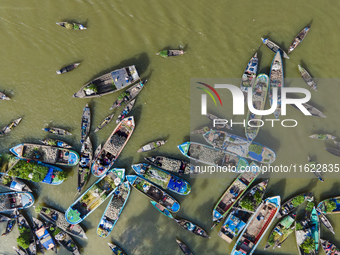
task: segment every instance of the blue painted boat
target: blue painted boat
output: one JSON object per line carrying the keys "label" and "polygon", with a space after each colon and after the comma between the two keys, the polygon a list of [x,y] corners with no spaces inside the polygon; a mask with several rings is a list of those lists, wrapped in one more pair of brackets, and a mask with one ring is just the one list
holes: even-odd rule
{"label": "blue painted boat", "polygon": [[31,207],[34,203],[34,198],[31,192],[6,192],[4,193],[0,193],[0,212],[12,211],[14,210],[25,209]]}
{"label": "blue painted boat", "polygon": [[125,174],[125,169],[121,168],[113,168],[106,173],[103,177],[99,179],[87,190],[66,210],[65,215],[66,220],[71,224],[77,224],[84,220],[90,214],[111,195],[116,191],[119,185],[123,182]]}
{"label": "blue painted boat", "polygon": [[56,254],[57,252],[57,246],[54,240],[51,236],[47,229],[41,221],[33,217],[32,216],[33,226],[33,231],[43,248],[47,250],[53,250]]}
{"label": "blue painted boat", "polygon": [[154,201],[150,201],[153,206],[160,212],[164,215],[172,219],[173,219],[173,217],[171,213],[164,207]]}
{"label": "blue painted boat", "polygon": [[119,218],[122,212],[129,197],[130,193],[130,187],[128,182],[126,181],[120,185],[116,191],[112,196],[99,223],[97,229],[97,234],[101,237],[105,238],[106,237],[111,233]]}
{"label": "blue painted boat", "polygon": [[164,189],[167,189],[181,195],[187,195],[191,192],[191,187],[189,183],[183,179],[169,173],[154,166],[149,165],[145,163],[139,163],[141,164],[136,164],[132,165],[133,170],[137,173],[137,175],[141,176],[148,180]]}

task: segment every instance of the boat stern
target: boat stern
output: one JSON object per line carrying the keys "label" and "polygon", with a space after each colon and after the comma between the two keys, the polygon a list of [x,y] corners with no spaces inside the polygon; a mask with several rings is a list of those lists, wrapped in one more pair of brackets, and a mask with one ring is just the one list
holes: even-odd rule
{"label": "boat stern", "polygon": [[177,201],[175,202],[174,203],[171,207],[172,208],[170,208],[173,213],[174,213],[178,212],[180,208],[180,205]]}
{"label": "boat stern", "polygon": [[16,146],[15,146],[11,148],[10,147],[10,152],[14,154],[16,156],[20,158],[22,158],[23,148],[24,148],[24,144],[20,144]]}
{"label": "boat stern", "polygon": [[78,210],[74,209],[73,210],[71,205],[66,211],[65,214],[65,218],[67,222],[74,225],[79,223],[83,220],[80,216],[80,212]]}
{"label": "boat stern", "polygon": [[190,146],[190,142],[186,142],[182,144],[177,146],[181,153],[186,156],[188,155],[189,148]]}
{"label": "boat stern", "polygon": [[23,192],[22,194],[21,192],[22,208],[25,209],[31,207],[34,203],[35,201],[33,196],[32,193],[28,192]]}
{"label": "boat stern", "polygon": [[74,151],[70,150],[69,152],[68,161],[68,165],[71,166],[76,166],[79,162],[80,158],[78,153]]}
{"label": "boat stern", "polygon": [[131,165],[132,169],[134,170],[137,175],[142,175],[142,177],[145,172],[144,166],[145,167],[147,167],[147,164],[143,163],[141,163],[137,164]]}
{"label": "boat stern", "polygon": [[134,183],[138,176],[134,175],[127,175],[126,178],[129,183],[129,184],[133,186]]}
{"label": "boat stern", "polygon": [[115,175],[119,178],[120,178],[120,183],[123,183],[125,176],[125,169],[123,168],[113,168],[112,170]]}

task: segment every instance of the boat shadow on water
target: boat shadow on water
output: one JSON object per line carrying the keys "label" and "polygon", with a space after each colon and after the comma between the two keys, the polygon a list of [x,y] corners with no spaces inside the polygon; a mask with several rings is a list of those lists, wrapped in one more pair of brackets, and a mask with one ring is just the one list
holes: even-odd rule
{"label": "boat shadow on water", "polygon": [[[339,196],[340,195],[340,191],[337,190],[340,190],[340,181],[338,182],[333,183],[333,186],[329,189],[328,189],[319,196],[320,199],[316,200],[319,202],[320,202],[326,199]],[[337,191],[339,192],[334,192]]]}
{"label": "boat shadow on water", "polygon": [[273,184],[274,180],[270,181],[271,182],[269,186],[269,188],[268,186],[265,193],[265,197],[270,197],[277,194],[284,194],[285,189],[286,191],[286,187],[287,179],[285,178]]}

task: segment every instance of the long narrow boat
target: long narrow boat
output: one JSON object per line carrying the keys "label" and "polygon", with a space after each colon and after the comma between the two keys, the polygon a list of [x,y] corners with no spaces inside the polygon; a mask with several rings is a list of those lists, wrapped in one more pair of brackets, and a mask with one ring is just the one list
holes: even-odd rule
{"label": "long narrow boat", "polygon": [[158,167],[167,171],[178,173],[179,175],[186,174],[193,174],[198,173],[195,171],[195,167],[191,164],[185,161],[177,159],[175,159],[163,156],[152,156],[148,157],[143,158],[150,163]]}
{"label": "long narrow boat", "polygon": [[94,131],[94,132],[98,132],[100,130],[108,124],[110,123],[113,118],[114,114],[111,114],[107,116],[97,127]]}
{"label": "long narrow boat", "polygon": [[134,130],[135,126],[134,119],[132,115],[131,117],[126,118],[119,123],[113,131],[108,139],[102,148],[99,154],[94,158],[93,163],[91,169],[92,174],[96,177],[100,177],[104,175],[113,165],[116,160],[124,148],[131,136]]}
{"label": "long narrow boat", "polygon": [[67,209],[65,213],[65,217],[68,223],[73,224],[77,224],[84,220],[90,214],[111,195],[116,191],[119,185],[123,182],[125,174],[125,169],[121,168],[114,168],[106,172],[106,174],[99,179],[87,190]]}
{"label": "long narrow boat", "polygon": [[306,201],[310,202],[314,200],[314,198],[313,193],[309,192],[305,193],[303,193],[293,197],[284,203],[282,205],[280,209],[278,214],[278,218],[280,218],[287,215],[291,213],[299,206]]}
{"label": "long narrow boat", "polygon": [[84,85],[78,92],[73,95],[73,97],[80,98],[92,98],[101,96],[116,92],[127,87],[132,84],[138,81],[140,78],[136,69],[134,65],[115,70],[103,75],[98,77]]}
{"label": "long narrow boat", "polygon": [[253,87],[255,82],[259,62],[257,56],[257,51],[248,63],[246,68],[242,76],[241,84],[240,87],[245,97],[245,100],[247,100],[247,91],[249,87]]}
{"label": "long narrow boat", "polygon": [[204,238],[210,238],[208,234],[203,228],[192,222],[186,219],[182,218],[174,218],[175,221],[184,229],[198,236],[200,236]]}
{"label": "long narrow boat", "polygon": [[92,161],[93,155],[93,150],[91,141],[89,137],[89,135],[83,143],[81,149],[79,166],[78,167],[78,185],[77,189],[78,193],[80,193],[82,189],[86,184],[87,183],[90,176],[90,169]]}
{"label": "long narrow boat", "polygon": [[309,87],[314,90],[317,91],[317,85],[316,83],[311,76],[304,68],[299,65],[298,64],[298,69],[302,77]]}
{"label": "long narrow boat", "polygon": [[284,86],[284,79],[283,64],[280,51],[277,51],[273,59],[270,70],[270,73],[269,78],[270,76],[269,93],[270,105],[274,104],[273,103],[273,88],[277,88],[277,107],[273,114],[276,119],[278,118],[281,113],[281,90]]}
{"label": "long narrow boat", "polygon": [[58,74],[63,74],[71,71],[78,67],[80,64],[81,63],[74,63],[69,65],[65,67],[64,67],[61,69],[55,72]]}
{"label": "long narrow boat", "polygon": [[19,124],[22,119],[23,118],[20,118],[16,119],[9,124],[4,127],[0,132],[0,136],[2,136],[9,133],[10,132]]}
{"label": "long narrow boat", "polygon": [[[252,104],[256,110],[263,110],[265,106],[268,91],[269,87],[269,77],[265,74],[259,74],[256,78],[253,88]],[[261,125],[260,125],[258,120],[262,120],[262,115],[257,115],[253,113],[251,113],[249,109],[248,111],[247,118],[245,128],[245,134],[249,142],[253,141],[257,135],[259,131]],[[252,125],[248,124],[252,122]]]}
{"label": "long narrow boat", "polygon": [[168,141],[164,140],[156,140],[158,141],[154,141],[147,144],[143,146],[139,149],[136,151],[139,153],[153,150],[160,147],[161,146],[163,145]]}
{"label": "long narrow boat", "polygon": [[164,189],[167,189],[178,194],[183,195],[187,195],[189,194],[191,190],[191,186],[190,185],[187,181],[158,168],[155,167],[144,163],[139,163],[141,164],[136,164],[132,165],[132,169],[136,172],[137,175],[141,176]]}
{"label": "long narrow boat", "polygon": [[14,228],[14,226],[16,222],[17,214],[17,210],[15,210],[11,213],[10,218],[11,218],[10,221],[7,222],[5,232],[0,236],[5,236],[9,234]]}
{"label": "long narrow boat", "polygon": [[338,248],[333,244],[330,241],[326,240],[320,239],[322,247],[326,255],[340,255],[340,249]]}
{"label": "long narrow boat", "polygon": [[0,215],[0,222],[6,222],[11,220],[12,219],[7,216],[2,214],[0,214]]}
{"label": "long narrow boat", "polygon": [[106,237],[111,233],[119,218],[122,212],[129,197],[130,193],[130,187],[128,182],[126,181],[119,186],[117,190],[112,196],[97,227],[97,234],[101,237],[105,238]]}
{"label": "long narrow boat", "polygon": [[174,213],[178,212],[180,208],[180,204],[174,198],[169,195],[164,191],[145,179],[139,176],[133,175],[127,175],[126,178],[127,180],[130,184],[132,186],[137,190],[142,193],[150,199],[163,206],[169,210],[169,211]]}
{"label": "long narrow boat", "polygon": [[323,214],[327,214],[340,213],[340,196],[336,197],[335,197],[324,200],[319,203],[317,207],[319,211],[323,213]]}
{"label": "long narrow boat", "polygon": [[127,116],[131,111],[134,106],[135,102],[136,99],[134,99],[130,101],[125,108],[121,111],[116,120],[116,122],[117,124],[125,118],[127,117]]}
{"label": "long narrow boat", "polygon": [[278,45],[271,41],[267,38],[261,38],[262,42],[267,46],[268,50],[269,48],[272,52],[277,53],[275,52],[280,51],[284,58],[289,59],[289,58],[288,54],[281,49]]}
{"label": "long narrow boat", "polygon": [[[311,160],[309,156],[307,158],[308,160],[308,164],[311,170],[312,169],[316,169],[317,164],[316,163],[316,162]],[[324,180],[322,176],[321,173],[315,170],[316,171],[313,171],[314,174],[322,183]]]}
{"label": "long narrow boat", "polygon": [[192,251],[188,248],[188,246],[177,238],[176,239],[176,243],[177,243],[179,247],[185,255],[193,255]]}
{"label": "long narrow boat", "polygon": [[132,100],[137,97],[137,96],[141,91],[144,87],[144,86],[147,81],[148,80],[143,80],[145,81],[140,81],[140,82],[132,86],[125,91],[121,94],[119,95],[117,99],[113,104],[110,109],[111,110],[119,107],[124,105],[128,103]]}
{"label": "long narrow boat", "polygon": [[330,153],[336,156],[340,157],[340,149],[329,147],[325,147],[326,150]]}
{"label": "long narrow boat", "polygon": [[308,137],[310,137],[310,138],[318,140],[335,140],[336,138],[335,136],[328,134],[314,134]]}
{"label": "long narrow boat", "polygon": [[57,246],[55,243],[48,230],[43,223],[43,222],[33,217],[32,216],[33,226],[33,231],[43,247],[47,250],[53,250],[56,254],[57,252]]}
{"label": "long narrow boat", "polygon": [[70,236],[65,232],[56,226],[50,223],[49,224],[49,230],[54,239],[56,240],[59,245],[64,247],[67,250],[74,255],[80,255],[79,249],[78,248],[76,244]]}
{"label": "long narrow boat", "polygon": [[229,124],[224,122],[222,123],[221,123],[218,121],[216,121],[222,119],[217,116],[210,113],[208,113],[205,115],[209,120],[213,121],[213,126],[217,126],[215,127],[219,129],[222,128],[224,128],[232,130],[232,129]]}
{"label": "long narrow boat", "polygon": [[166,208],[159,204],[154,201],[150,201],[153,206],[160,212],[164,215],[172,219],[174,219],[173,216],[170,211],[166,209]]}
{"label": "long narrow boat", "polygon": [[54,127],[50,127],[52,128],[43,128],[42,130],[53,134],[60,135],[71,135],[73,134],[63,129]]}
{"label": "long narrow boat", "polygon": [[246,138],[222,131],[212,129],[203,134],[204,139],[211,145],[215,148],[237,155],[240,157],[245,157],[257,162],[269,164],[273,163],[276,159],[276,153],[272,149],[261,144],[255,142],[249,143]]}
{"label": "long narrow boat", "polygon": [[320,220],[327,229],[334,234],[335,234],[334,230],[330,222],[327,218],[325,214],[324,215],[318,207],[316,210]]}
{"label": "long narrow boat", "polygon": [[232,153],[226,152],[206,145],[193,142],[186,142],[177,146],[181,153],[192,160],[196,162],[200,162],[206,164],[218,167],[229,167],[234,168],[235,172],[239,172],[240,170],[245,169],[249,165],[247,160]]}
{"label": "long narrow boat", "polygon": [[14,246],[13,247],[13,248],[18,255],[27,255],[27,252],[21,249],[22,248],[18,248]]}
{"label": "long narrow boat", "polygon": [[0,91],[0,100],[11,100],[6,94]]}
{"label": "long narrow boat", "polygon": [[56,164],[66,166],[74,166],[78,164],[79,160],[79,156],[77,152],[68,149],[43,145],[37,144],[23,143],[11,148],[10,150],[15,156],[23,159],[36,161],[45,163],[50,164]]}
{"label": "long narrow boat", "polygon": [[294,50],[302,41],[305,37],[309,31],[310,29],[310,25],[308,25],[308,26],[302,29],[294,39],[292,43],[289,48],[288,53],[288,54]]}
{"label": "long narrow boat", "polygon": [[115,244],[111,243],[107,243],[112,252],[116,255],[127,255],[120,247]]}
{"label": "long narrow boat", "polygon": [[228,213],[230,210],[237,202],[242,196],[243,194],[261,172],[258,166],[253,162],[250,165],[250,171],[241,173],[234,181],[224,193],[216,204],[214,208],[212,213],[213,219],[214,224],[213,224],[212,228],[216,226]]}
{"label": "long narrow boat", "polygon": [[32,190],[24,183],[13,177],[0,173],[0,186],[8,188],[12,190],[17,191],[32,192]]}
{"label": "long narrow boat", "polygon": [[31,207],[34,203],[34,198],[31,192],[6,192],[4,193],[0,193],[0,212],[6,212],[15,210],[24,209]]}
{"label": "long narrow boat", "polygon": [[186,52],[183,50],[163,50],[155,54],[165,58],[175,56],[179,56],[184,54]]}
{"label": "long narrow boat", "polygon": [[19,214],[17,218],[17,224],[20,235],[20,237],[21,235],[26,242],[27,240],[27,246],[26,251],[28,255],[36,255],[37,253],[36,240],[35,236],[32,231],[32,229],[29,224],[26,218],[21,214]]}
{"label": "long narrow boat", "polygon": [[62,22],[61,22],[57,22],[56,24],[67,29],[74,30],[83,30],[87,29],[86,27],[79,23]]}
{"label": "long narrow boat", "polygon": [[45,139],[43,140],[39,140],[42,144],[50,146],[54,146],[62,148],[71,148],[72,146],[63,141],[59,140],[51,139]]}
{"label": "long narrow boat", "polygon": [[47,221],[52,223],[58,227],[62,230],[76,237],[87,239],[87,237],[83,228],[78,224],[74,225],[67,222],[65,218],[65,214],[54,209],[46,207],[41,207],[38,211],[43,218]]}
{"label": "long narrow boat", "polygon": [[294,232],[295,224],[293,224],[295,220],[296,216],[296,214],[291,214],[282,219],[281,221],[276,224],[268,238],[265,248],[264,247],[265,250],[273,246],[273,249],[277,248],[275,247],[281,248],[282,243]]}
{"label": "long narrow boat", "polygon": [[83,110],[81,124],[81,138],[80,142],[83,143],[88,135],[90,131],[91,121],[91,114],[90,109],[87,103]]}
{"label": "long narrow boat", "polygon": [[[321,111],[314,107],[306,103],[303,103],[302,106],[306,108],[311,114],[313,116],[317,117],[321,117],[326,118],[326,117]],[[289,104],[294,107],[294,108],[299,110],[299,108],[294,104]]]}

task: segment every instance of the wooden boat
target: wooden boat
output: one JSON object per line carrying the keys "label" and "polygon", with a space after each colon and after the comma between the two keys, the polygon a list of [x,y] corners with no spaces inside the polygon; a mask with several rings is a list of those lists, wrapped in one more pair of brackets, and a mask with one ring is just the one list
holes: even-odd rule
{"label": "wooden boat", "polygon": [[339,248],[338,248],[333,244],[329,241],[328,240],[320,239],[321,244],[324,251],[326,255],[340,255],[340,251]]}
{"label": "wooden boat", "polygon": [[31,192],[6,192],[4,193],[0,193],[0,212],[5,212],[17,210],[21,209],[25,209],[31,207],[34,203],[34,198]]}
{"label": "wooden boat", "polygon": [[153,206],[160,212],[164,215],[172,219],[174,219],[170,211],[166,209],[166,208],[159,204],[154,201],[150,201]]}
{"label": "wooden boat", "polygon": [[[317,165],[315,161],[311,161],[310,157],[308,155],[307,160],[308,158],[308,163],[310,167],[310,169],[314,169],[316,170],[316,165]],[[324,181],[320,172],[316,171],[313,171],[314,175],[322,182]]]}
{"label": "wooden boat", "polygon": [[152,156],[148,157],[143,158],[150,163],[158,167],[167,171],[178,173],[181,177],[182,174],[193,174],[198,173],[195,171],[195,167],[191,164],[185,161],[162,156]]}
{"label": "wooden boat", "polygon": [[101,237],[105,238],[106,237],[111,233],[119,218],[125,206],[130,194],[130,187],[128,182],[126,181],[119,186],[117,190],[112,196],[97,227],[97,234]]}
{"label": "wooden boat", "polygon": [[298,64],[298,68],[301,75],[304,80],[310,88],[316,91],[317,91],[317,85],[316,83],[311,76],[304,68],[299,65]]}
{"label": "wooden boat", "polygon": [[247,100],[247,91],[249,87],[253,87],[255,82],[259,62],[257,56],[257,51],[248,63],[246,68],[242,76],[241,84],[240,87],[245,97],[245,100]]}
{"label": "wooden boat", "polygon": [[55,242],[45,226],[43,222],[33,217],[32,216],[33,226],[33,231],[40,242],[44,249],[49,250],[53,250],[56,254],[57,252],[57,246],[55,243]]}
{"label": "wooden boat", "polygon": [[76,244],[70,236],[65,232],[56,226],[50,223],[48,224],[50,233],[60,246],[62,246],[67,250],[74,255],[80,255],[79,249],[78,248]]}
{"label": "wooden boat", "polygon": [[115,70],[103,75],[98,77],[84,85],[78,92],[73,95],[73,97],[80,98],[92,98],[110,94],[125,88],[130,85],[138,81],[140,78],[136,69],[134,65]]}
{"label": "wooden boat", "polygon": [[135,124],[133,116],[126,118],[119,123],[113,131],[108,139],[97,156],[94,158],[93,163],[91,169],[92,174],[96,177],[100,177],[104,175],[113,165],[116,160],[124,148],[131,136],[135,128]]}
{"label": "wooden boat", "polygon": [[181,227],[190,232],[198,236],[200,236],[204,238],[210,238],[207,232],[201,227],[196,224],[195,224],[188,220],[183,218],[174,218],[174,219]]}
{"label": "wooden boat", "polygon": [[111,243],[107,243],[109,247],[115,255],[127,255],[120,247],[115,244]]}
{"label": "wooden boat", "polygon": [[278,45],[271,41],[267,38],[261,38],[262,41],[267,47],[269,49],[273,52],[276,53],[277,51],[281,51],[280,52],[284,58],[289,59],[289,57],[287,53],[281,49]]}
{"label": "wooden boat", "polygon": [[16,222],[17,214],[17,210],[15,210],[11,213],[10,218],[10,219],[7,223],[5,232],[0,236],[5,236],[9,234],[14,228]]}
{"label": "wooden boat", "polygon": [[232,254],[245,254],[249,255],[253,254],[256,248],[274,220],[279,210],[280,206],[280,196],[274,196],[276,197],[271,197],[264,200],[250,219],[248,223],[240,235],[231,253]]}
{"label": "wooden boat", "polygon": [[308,25],[308,26],[301,30],[299,33],[294,39],[292,43],[289,48],[288,53],[288,54],[294,50],[297,46],[298,45],[300,44],[305,37],[309,31],[310,29],[310,25]]}
{"label": "wooden boat", "polygon": [[319,203],[317,207],[320,212],[324,214],[329,214],[340,213],[340,196],[336,197],[335,197],[324,200]]}
{"label": "wooden boat", "polygon": [[18,214],[17,220],[17,224],[20,235],[21,236],[27,241],[28,248],[25,249],[28,255],[36,255],[37,253],[36,240],[35,236],[32,231],[32,229],[29,224],[27,220],[22,214]]}
{"label": "wooden boat", "polygon": [[36,161],[45,163],[50,164],[54,164],[66,166],[76,166],[79,162],[79,156],[77,152],[68,149],[43,145],[37,144],[23,143],[11,148],[10,151],[17,157],[23,159]]}
{"label": "wooden boat", "polygon": [[314,200],[314,198],[313,193],[309,192],[307,193],[303,193],[293,197],[284,203],[282,205],[280,209],[278,214],[278,218],[280,218],[287,215],[291,213],[299,206],[304,202],[306,201],[310,202]]}
{"label": "wooden boat", "polygon": [[43,140],[39,140],[42,144],[46,145],[59,147],[62,148],[72,148],[72,146],[63,141],[59,140],[51,139],[45,139]]}
{"label": "wooden boat", "polygon": [[89,215],[111,195],[116,191],[119,185],[123,182],[125,174],[125,169],[121,168],[114,168],[106,172],[106,174],[99,179],[87,190],[67,209],[65,213],[65,217],[68,223],[73,224],[78,224],[82,221]]}
{"label": "wooden boat", "polygon": [[90,176],[90,169],[92,161],[93,155],[93,151],[92,144],[90,140],[89,135],[82,144],[80,156],[80,159],[78,167],[78,185],[77,189],[78,193],[80,193],[82,189],[86,184],[87,183]]}
{"label": "wooden boat", "polygon": [[6,94],[0,91],[0,100],[11,100]]}
{"label": "wooden boat", "polygon": [[165,58],[175,56],[179,56],[184,54],[186,52],[183,50],[163,50],[155,54]]}
{"label": "wooden boat", "polygon": [[53,134],[60,135],[71,135],[73,134],[63,129],[59,128],[52,127],[50,128],[43,128],[42,130],[46,131]]}
{"label": "wooden boat", "polygon": [[134,106],[135,102],[136,99],[133,99],[133,100],[129,102],[125,108],[121,111],[116,120],[116,122],[117,124],[125,118],[127,117],[127,116],[131,111]]}
{"label": "wooden boat", "polygon": [[101,143],[96,149],[94,153],[94,158],[96,158],[99,154],[102,148],[102,147]]}
{"label": "wooden boat", "polygon": [[[265,106],[268,91],[269,87],[269,77],[265,74],[259,74],[256,79],[253,88],[253,94],[252,101],[253,105],[256,110],[263,110]],[[251,113],[249,109],[248,111],[247,118],[245,128],[245,134],[249,142],[253,141],[257,135],[259,131],[261,125],[259,125],[259,121],[256,120],[262,120],[262,115],[258,115]],[[247,123],[252,122],[252,126],[251,126]]]}
{"label": "wooden boat", "polygon": [[153,150],[163,145],[168,141],[165,140],[157,140],[159,141],[154,141],[143,146],[139,149],[136,151],[139,153]]}
{"label": "wooden boat", "polygon": [[80,64],[81,63],[74,63],[69,65],[65,67],[64,67],[61,69],[55,72],[58,74],[63,74],[71,71],[78,67]]}
{"label": "wooden boat", "polygon": [[76,237],[87,239],[87,237],[83,228],[78,224],[74,225],[67,222],[65,218],[65,214],[54,209],[46,207],[41,207],[41,208],[39,212],[42,217],[47,221],[52,223],[58,227],[62,230]]}
{"label": "wooden boat", "polygon": [[219,120],[222,119],[212,114],[208,113],[207,112],[206,116],[209,120],[213,121],[213,127],[215,127],[219,129],[222,128],[226,128],[232,130],[232,129],[228,123],[226,123],[220,124],[220,122],[215,120]]}
{"label": "wooden boat", "polygon": [[88,135],[90,131],[91,121],[91,116],[90,109],[87,103],[83,110],[81,124],[81,138],[80,142],[83,143]]}
{"label": "wooden boat", "polygon": [[311,137],[309,138],[320,140],[335,140],[336,138],[335,136],[328,134],[314,134],[308,137]]}
{"label": "wooden boat", "polygon": [[333,141],[336,146],[340,149],[340,142],[336,141]]}
{"label": "wooden boat", "polygon": [[[306,103],[301,104],[310,112],[312,116],[319,117],[321,117],[326,118],[326,117],[321,111],[314,107]],[[290,105],[299,110],[299,108],[294,104],[290,104]]]}
{"label": "wooden boat", "polygon": [[137,190],[152,200],[168,209],[170,212],[174,213],[178,212],[180,208],[180,204],[174,198],[169,195],[164,191],[145,179],[139,176],[133,175],[127,175],[126,178],[127,180],[130,184],[132,186]]}
{"label": "wooden boat", "polygon": [[161,188],[169,190],[176,193],[180,195],[187,195],[189,194],[191,190],[191,186],[190,185],[187,181],[158,168],[155,167],[144,163],[139,163],[141,164],[135,164],[131,166],[134,171],[135,171],[137,175],[141,176],[147,180],[161,187]]}
{"label": "wooden boat", "polygon": [[323,214],[319,208],[316,209],[319,219],[320,219],[320,220],[327,229],[334,234],[335,234],[334,230],[330,222],[327,218],[326,215]]}
{"label": "wooden boat", "polygon": [[12,131],[14,127],[15,127],[19,124],[22,119],[23,118],[19,118],[17,119],[16,119],[12,122],[4,127],[0,132],[0,136],[2,136],[6,134],[7,134]]}
{"label": "wooden boat", "polygon": [[18,255],[27,255],[27,252],[21,249],[22,248],[18,248],[14,246],[13,247],[13,248],[16,252]]}
{"label": "wooden boat", "polygon": [[188,246],[177,238],[176,239],[176,243],[177,243],[179,247],[185,255],[193,255],[192,251],[188,248]]}
{"label": "wooden boat", "polygon": [[250,165],[250,171],[241,173],[228,188],[224,193],[216,204],[213,210],[212,214],[214,223],[212,227],[213,228],[220,222],[223,220],[223,219],[242,196],[243,194],[261,172],[258,166],[253,162]]}
{"label": "wooden boat", "polygon": [[61,22],[57,22],[56,24],[67,29],[74,30],[83,30],[87,29],[86,27],[81,24],[77,23]]}
{"label": "wooden boat", "polygon": [[14,177],[11,177],[7,175],[0,173],[0,186],[8,188],[15,191],[19,191],[30,192],[32,193],[32,191],[26,184],[21,181],[20,181]]}
{"label": "wooden boat", "polygon": [[276,159],[276,155],[275,151],[270,148],[256,142],[249,143],[247,139],[224,131],[214,130],[212,129],[203,134],[203,138],[211,145],[215,148],[227,152],[231,153],[238,156],[247,158],[257,162],[269,164],[273,163]]}
{"label": "wooden boat", "polygon": [[132,100],[137,97],[137,96],[141,91],[144,87],[144,86],[147,81],[148,80],[143,80],[145,81],[140,81],[140,82],[130,87],[121,94],[119,95],[117,99],[113,104],[110,109],[111,110],[119,107],[129,103]]}
{"label": "wooden boat", "polygon": [[330,153],[336,156],[340,157],[340,149],[338,149],[330,147],[325,147],[326,150]]}
{"label": "wooden boat", "polygon": [[294,232],[295,224],[293,224],[295,220],[296,216],[296,214],[290,214],[284,218],[279,222],[276,225],[273,229],[268,238],[265,248],[264,247],[265,250],[273,246],[273,249],[277,248],[275,247],[281,248],[282,243]]}
{"label": "wooden boat", "polygon": [[114,115],[115,114],[110,114],[112,115],[107,116],[97,127],[94,131],[95,132],[97,132],[107,125],[109,123],[110,123]]}
{"label": "wooden boat", "polygon": [[12,219],[7,216],[2,214],[0,214],[0,215],[0,222],[6,222],[11,220]]}
{"label": "wooden boat", "polygon": [[277,107],[273,114],[276,119],[278,119],[278,118],[281,113],[281,90],[284,86],[284,78],[283,65],[280,51],[277,51],[273,59],[270,70],[269,94],[270,104],[271,106],[273,103],[273,88],[277,88]]}

